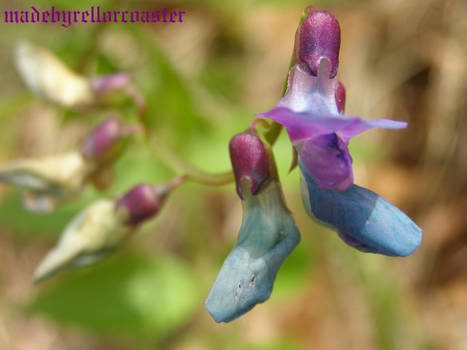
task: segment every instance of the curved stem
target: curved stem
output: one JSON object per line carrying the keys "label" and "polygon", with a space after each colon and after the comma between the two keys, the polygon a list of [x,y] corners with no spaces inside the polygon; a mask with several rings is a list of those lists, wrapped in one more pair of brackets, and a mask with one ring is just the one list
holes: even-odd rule
{"label": "curved stem", "polygon": [[[265,139],[269,142],[271,146],[273,146],[280,134],[282,130],[282,125],[272,121],[270,127],[264,134]],[[290,69],[294,63],[294,54],[292,54],[287,74],[284,83],[283,88],[281,94],[281,98],[284,96],[287,90],[288,86],[288,82]],[[302,17],[300,21],[300,24],[304,19],[304,15],[302,15]]]}
{"label": "curved stem", "polygon": [[154,136],[151,141],[154,147],[153,147],[163,161],[176,173],[180,176],[183,176],[185,180],[205,185],[216,186],[224,185],[234,181],[234,176],[232,171],[228,171],[223,173],[211,173],[203,171],[186,162],[181,159],[174,153],[159,142],[158,143]]}

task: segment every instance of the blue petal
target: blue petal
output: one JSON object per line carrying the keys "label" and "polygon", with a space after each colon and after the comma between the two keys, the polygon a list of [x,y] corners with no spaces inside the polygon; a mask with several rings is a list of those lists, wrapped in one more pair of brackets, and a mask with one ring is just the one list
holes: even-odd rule
{"label": "blue petal", "polygon": [[405,214],[382,197],[367,189],[354,185],[347,190],[342,192],[330,189],[319,189],[300,160],[300,168],[306,183],[306,192],[302,191],[305,208],[310,216],[321,222],[329,225],[338,232],[341,238],[348,244],[363,251],[393,256],[407,256],[414,252],[421,242],[422,230]]}
{"label": "blue petal", "polygon": [[255,196],[243,199],[244,218],[239,234],[237,244],[227,257],[213,285],[205,302],[205,306],[216,322],[228,322],[237,318],[252,309],[255,305],[268,299],[271,293],[276,275],[282,263],[300,241],[300,234],[290,213],[283,205],[280,190],[274,182],[271,185]]}

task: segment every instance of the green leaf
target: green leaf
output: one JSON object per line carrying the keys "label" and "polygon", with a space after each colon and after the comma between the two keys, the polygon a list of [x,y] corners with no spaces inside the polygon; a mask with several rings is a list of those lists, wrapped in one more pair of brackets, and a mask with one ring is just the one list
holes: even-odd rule
{"label": "green leaf", "polygon": [[94,332],[127,337],[140,337],[157,338],[187,323],[202,302],[196,281],[196,274],[183,262],[174,258],[155,258],[144,256],[141,252],[118,254],[94,267],[71,271],[57,283],[41,291],[34,301],[25,308],[30,312],[44,314],[60,323],[77,325]]}
{"label": "green leaf", "polygon": [[33,237],[54,237],[58,236],[69,221],[83,208],[89,203],[97,198],[96,192],[89,189],[75,202],[64,205],[52,213],[46,214],[31,213],[24,208],[20,194],[15,190],[0,200],[0,225],[9,229],[18,234]]}

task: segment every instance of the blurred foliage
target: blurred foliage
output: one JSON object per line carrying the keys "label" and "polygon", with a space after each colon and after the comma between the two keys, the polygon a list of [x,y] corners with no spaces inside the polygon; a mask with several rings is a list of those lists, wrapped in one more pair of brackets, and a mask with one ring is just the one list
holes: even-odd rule
{"label": "blurred foliage", "polygon": [[35,214],[24,210],[22,199],[18,193],[13,193],[2,198],[0,205],[0,224],[18,234],[26,235],[33,239],[39,237],[48,236],[53,237],[57,237],[68,222],[82,209],[88,204],[97,198],[96,194],[92,194],[88,190],[87,193],[77,202],[66,205],[60,208],[56,211],[50,214],[44,215]]}
{"label": "blurred foliage", "polygon": [[300,293],[302,293],[306,285],[305,282],[310,282],[313,278],[313,268],[316,262],[315,252],[313,252],[313,248],[300,243],[290,256],[284,262],[276,279],[274,286],[274,293],[271,298],[271,302],[278,301],[281,303],[285,303]]}
{"label": "blurred foliage", "polygon": [[96,267],[80,271],[41,291],[38,297],[27,306],[28,311],[46,314],[60,322],[77,324],[94,331],[120,336],[147,337],[151,339],[164,336],[189,320],[201,300],[199,289],[195,275],[187,264],[178,259],[162,256],[155,258],[133,253],[125,253],[109,259]]}

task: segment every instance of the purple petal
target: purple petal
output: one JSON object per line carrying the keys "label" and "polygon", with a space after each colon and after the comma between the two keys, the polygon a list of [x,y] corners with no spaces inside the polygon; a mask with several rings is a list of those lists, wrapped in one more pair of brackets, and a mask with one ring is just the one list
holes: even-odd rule
{"label": "purple petal", "polygon": [[293,144],[297,144],[300,141],[322,135],[338,132],[344,141],[348,142],[350,138],[367,130],[378,127],[379,128],[396,129],[405,128],[408,124],[405,122],[395,121],[387,119],[371,120],[363,120],[358,117],[349,117],[342,114],[321,113],[319,114],[307,112],[295,112],[288,108],[278,106],[267,112],[255,115],[270,119],[286,127],[289,136]]}
{"label": "purple petal", "polygon": [[349,153],[347,145],[339,136],[334,133],[333,134],[321,135],[306,141],[299,146],[300,150],[299,154],[302,162],[319,188],[324,189],[335,189],[341,191],[348,189],[353,183],[352,159]]}
{"label": "purple petal", "polygon": [[330,114],[319,114],[304,112],[297,112],[285,107],[276,107],[268,112],[256,114],[259,116],[270,119],[286,127],[288,133],[291,140],[294,144],[302,140],[312,138],[321,135],[330,134],[345,128],[351,127],[359,118],[354,118]]}
{"label": "purple petal", "polygon": [[396,121],[387,119],[369,120],[363,120],[358,117],[358,121],[339,130],[339,132],[343,139],[348,141],[352,137],[357,135],[367,130],[374,128],[399,129],[406,128],[408,124],[407,122]]}
{"label": "purple petal", "polygon": [[108,93],[113,91],[122,90],[131,83],[131,77],[128,73],[124,72],[118,72],[120,73],[110,74],[111,75],[98,76],[90,78],[90,84],[91,88],[96,94],[100,95]]}

